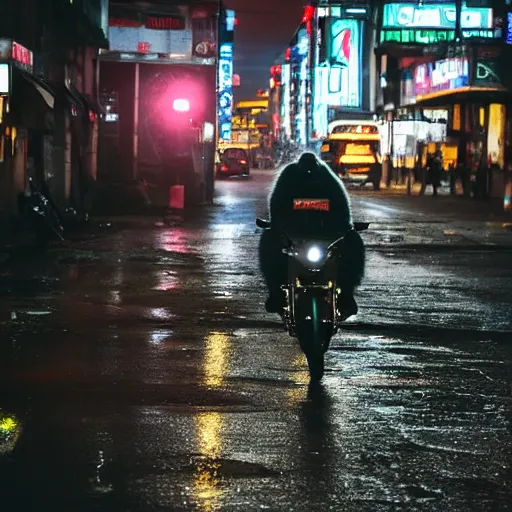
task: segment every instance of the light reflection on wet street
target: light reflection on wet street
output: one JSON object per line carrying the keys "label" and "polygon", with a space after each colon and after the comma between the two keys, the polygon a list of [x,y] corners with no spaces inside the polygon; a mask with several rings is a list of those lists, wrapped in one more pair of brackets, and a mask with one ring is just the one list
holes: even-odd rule
{"label": "light reflection on wet street", "polygon": [[112,221],[112,227],[86,235],[34,262],[27,258],[4,263],[0,277],[0,502],[5,510],[128,511],[178,510],[227,511],[394,510],[507,511],[512,503],[511,470],[512,341],[510,241],[496,225],[448,208],[444,202],[432,207],[430,198],[396,197],[370,191],[354,192],[355,217],[374,223],[364,236],[368,246],[368,275],[357,296],[361,311],[332,342],[322,386],[309,390],[305,359],[274,317],[263,312],[265,294],[258,271],[256,215],[264,216],[272,171],[253,172],[253,179],[219,182],[217,205],[199,210],[194,218],[155,225],[153,218]]}

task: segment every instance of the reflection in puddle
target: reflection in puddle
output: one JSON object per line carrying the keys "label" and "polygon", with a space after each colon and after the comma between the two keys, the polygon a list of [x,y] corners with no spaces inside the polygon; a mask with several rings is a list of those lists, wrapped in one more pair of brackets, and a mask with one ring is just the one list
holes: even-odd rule
{"label": "reflection in puddle", "polygon": [[230,338],[226,333],[218,332],[211,332],[206,338],[205,356],[203,362],[203,368],[204,376],[203,383],[208,387],[219,387],[223,385],[228,370],[230,343]]}
{"label": "reflection in puddle", "polygon": [[231,195],[228,193],[225,194],[216,198],[217,202],[225,206],[230,206],[241,202],[242,200],[241,198],[237,196]]}
{"label": "reflection in puddle", "polygon": [[108,303],[111,305],[119,305],[121,302],[121,292],[118,290],[111,290],[108,295]]}
{"label": "reflection in puddle", "polygon": [[115,306],[121,304],[122,298],[120,289],[123,287],[125,279],[124,273],[124,269],[122,265],[118,265],[113,273],[112,278],[108,280],[109,285],[113,288],[108,294],[107,303]]}
{"label": "reflection in puddle", "polygon": [[288,403],[291,405],[295,405],[299,403],[304,402],[307,398],[308,385],[310,380],[305,356],[300,351],[292,363],[293,371],[289,373],[290,378],[296,386],[287,391]]}
{"label": "reflection in puddle", "polygon": [[113,491],[113,485],[106,480],[103,474],[105,470],[105,456],[103,450],[99,450],[97,458],[95,475],[93,479],[91,479],[92,488],[93,492],[100,494],[105,494]]}
{"label": "reflection in puddle", "polygon": [[222,477],[220,473],[221,464],[220,459],[222,454],[223,442],[222,434],[223,422],[222,414],[215,412],[206,412],[198,414],[195,418],[197,443],[198,451],[202,454],[202,458],[198,462],[194,476],[193,489],[193,496],[200,510],[208,512],[221,509],[221,499],[223,492],[220,486]]}
{"label": "reflection in puddle", "polygon": [[6,413],[0,410],[0,454],[7,454],[13,451],[18,440],[21,434],[22,428],[21,423],[17,417],[13,414]]}
{"label": "reflection in puddle", "polygon": [[239,224],[216,224],[212,226],[212,239],[209,245],[209,252],[222,257],[222,261],[231,260],[236,261],[238,256],[239,249],[237,244],[235,244],[235,239],[240,228]]}
{"label": "reflection in puddle", "polygon": [[177,272],[173,271],[164,270],[160,270],[155,273],[157,280],[158,284],[152,289],[160,291],[166,291],[175,290],[179,288],[179,280]]}
{"label": "reflection in puddle", "polygon": [[187,254],[191,252],[186,244],[186,240],[189,235],[183,228],[175,227],[163,230],[157,233],[155,242],[156,248],[169,252]]}
{"label": "reflection in puddle", "polygon": [[174,315],[166,308],[151,308],[149,311],[151,317],[157,319],[164,320],[168,320],[174,317]]}
{"label": "reflection in puddle", "polygon": [[155,344],[153,345],[158,345],[162,343],[172,336],[172,332],[168,330],[154,330],[150,335],[150,343]]}

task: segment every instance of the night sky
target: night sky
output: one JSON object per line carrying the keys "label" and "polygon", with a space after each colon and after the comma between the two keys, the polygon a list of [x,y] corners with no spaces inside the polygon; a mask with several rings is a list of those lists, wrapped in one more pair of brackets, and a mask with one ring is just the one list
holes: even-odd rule
{"label": "night sky", "polygon": [[234,89],[235,101],[255,97],[258,88],[268,88],[270,75],[269,70],[279,52],[283,51],[293,36],[300,23],[304,5],[308,2],[304,0],[225,0],[226,7],[235,10],[238,20],[238,25],[235,29],[235,42],[234,53],[235,67],[234,72],[241,76],[241,86]]}

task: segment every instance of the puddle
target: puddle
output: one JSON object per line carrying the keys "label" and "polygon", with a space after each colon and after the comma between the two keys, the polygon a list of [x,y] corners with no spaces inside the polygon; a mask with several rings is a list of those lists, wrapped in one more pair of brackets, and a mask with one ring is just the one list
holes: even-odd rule
{"label": "puddle", "polygon": [[22,428],[21,423],[15,415],[4,412],[0,409],[0,454],[7,454],[13,451],[21,434]]}

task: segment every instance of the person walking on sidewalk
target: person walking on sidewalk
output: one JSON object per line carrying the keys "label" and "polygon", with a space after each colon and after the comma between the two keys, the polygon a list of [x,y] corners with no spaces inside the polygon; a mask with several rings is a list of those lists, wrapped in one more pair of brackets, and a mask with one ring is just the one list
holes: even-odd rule
{"label": "person walking on sidewalk", "polygon": [[442,167],[442,162],[439,154],[430,154],[427,158],[426,167],[426,171],[424,174],[422,182],[422,186],[420,192],[420,196],[425,194],[426,187],[428,184],[432,185],[434,197],[438,195],[438,188],[440,184],[441,179]]}

